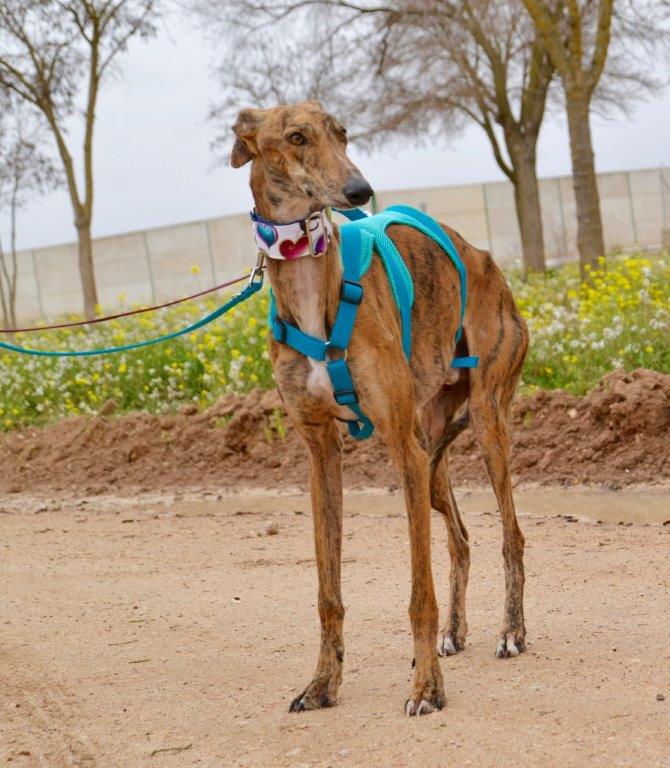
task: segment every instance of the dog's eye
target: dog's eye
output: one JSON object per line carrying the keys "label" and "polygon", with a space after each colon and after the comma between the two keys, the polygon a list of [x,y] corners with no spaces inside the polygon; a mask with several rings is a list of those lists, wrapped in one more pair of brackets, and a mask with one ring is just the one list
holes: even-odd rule
{"label": "dog's eye", "polygon": [[287,137],[287,140],[292,144],[296,146],[300,146],[305,145],[307,141],[305,137],[302,133],[298,132],[294,132]]}

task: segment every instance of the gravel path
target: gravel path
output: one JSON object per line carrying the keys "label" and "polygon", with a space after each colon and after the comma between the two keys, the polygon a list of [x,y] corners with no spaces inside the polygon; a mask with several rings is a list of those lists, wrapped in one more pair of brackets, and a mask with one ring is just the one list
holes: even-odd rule
{"label": "gravel path", "polygon": [[[407,531],[399,496],[351,494],[346,501],[343,588],[347,610],[345,674],[337,708],[289,716],[288,702],[310,678],[319,644],[311,521],[305,495],[246,495],[226,498],[155,495],[54,500],[17,494],[0,501],[0,765],[105,768],[208,766],[439,766],[670,766],[670,526],[660,525],[670,492],[655,489],[656,514],[649,517],[645,491],[619,491],[610,497],[631,520],[651,519],[650,523],[582,522],[573,518],[601,518],[612,506],[605,495],[573,488],[542,490],[518,490],[518,504],[526,537],[528,652],[517,659],[497,660],[493,654],[503,599],[500,527],[489,495],[477,491],[461,499],[473,546],[468,604],[470,633],[464,653],[442,661],[448,700],[444,712],[407,721],[402,708],[411,676],[412,647],[406,610],[409,596]],[[434,572],[442,608],[447,595],[448,558],[444,525],[434,516]],[[276,522],[277,535],[265,533],[269,521]]]}

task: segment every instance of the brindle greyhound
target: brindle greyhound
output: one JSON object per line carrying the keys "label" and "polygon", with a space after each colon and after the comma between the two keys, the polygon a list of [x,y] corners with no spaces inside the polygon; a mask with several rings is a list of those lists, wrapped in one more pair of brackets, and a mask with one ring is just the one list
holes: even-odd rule
{"label": "brindle greyhound", "polygon": [[[525,649],[523,538],[515,513],[509,464],[508,411],[528,345],[528,333],[504,278],[488,252],[476,248],[445,226],[467,268],[468,290],[463,336],[457,346],[454,340],[459,320],[459,282],[453,263],[436,243],[410,226],[393,225],[387,230],[411,272],[416,292],[412,315],[412,355],[408,364],[403,351],[399,316],[383,265],[377,257],[363,279],[365,294],[348,351],[348,360],[363,412],[369,417],[385,441],[398,470],[405,493],[411,548],[411,596],[409,612],[414,640],[415,673],[405,713],[412,716],[443,708],[445,697],[438,655],[452,655],[463,648],[467,631],[465,596],[470,561],[468,535],[457,508],[448,474],[448,445],[470,424],[480,447],[501,512],[506,590],[503,623],[495,648],[498,657],[516,656]],[[336,405],[325,366],[271,339],[271,357],[281,398],[308,450],[318,581],[318,607],[321,624],[320,652],[315,674],[306,689],[290,704],[290,712],[334,705],[343,673],[343,609],[340,587],[342,524],[341,436],[336,420],[354,418],[348,408]],[[346,153],[346,130],[314,101],[264,110],[244,109],[236,119],[231,164],[237,168],[251,160],[251,187],[258,215],[278,223],[302,219],[327,206],[348,207],[365,204],[374,192]],[[321,257],[269,262],[268,271],[280,318],[325,341],[332,326],[339,302],[342,270],[336,236]],[[431,567],[430,506],[445,517],[451,562],[449,606],[446,623],[438,636],[438,614]],[[454,370],[450,363],[457,354],[480,356],[479,368]]]}

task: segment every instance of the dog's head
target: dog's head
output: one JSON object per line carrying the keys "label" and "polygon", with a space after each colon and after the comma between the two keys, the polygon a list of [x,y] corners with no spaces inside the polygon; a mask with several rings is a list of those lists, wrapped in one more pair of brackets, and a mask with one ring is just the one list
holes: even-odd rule
{"label": "dog's head", "polygon": [[298,104],[265,109],[245,109],[241,111],[233,127],[235,141],[231,155],[231,165],[236,168],[252,161],[251,186],[259,213],[265,217],[280,221],[305,217],[315,210],[328,206],[348,208],[365,204],[373,194],[373,190],[346,153],[347,145],[346,131],[336,118],[329,114],[316,102],[309,101]]}

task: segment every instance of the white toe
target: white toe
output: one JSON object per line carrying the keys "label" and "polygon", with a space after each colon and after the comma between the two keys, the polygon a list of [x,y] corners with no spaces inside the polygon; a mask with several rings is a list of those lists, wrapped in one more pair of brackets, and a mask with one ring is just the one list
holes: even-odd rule
{"label": "white toe", "polygon": [[518,657],[520,652],[516,644],[514,635],[510,633],[507,636],[507,640],[506,644],[507,648],[507,655],[510,657]]}
{"label": "white toe", "polygon": [[427,714],[433,711],[434,707],[430,703],[424,699],[422,699],[416,711],[417,715]]}
{"label": "white toe", "polygon": [[441,634],[438,636],[437,651],[439,656],[444,657],[454,655],[458,652],[450,634]]}

